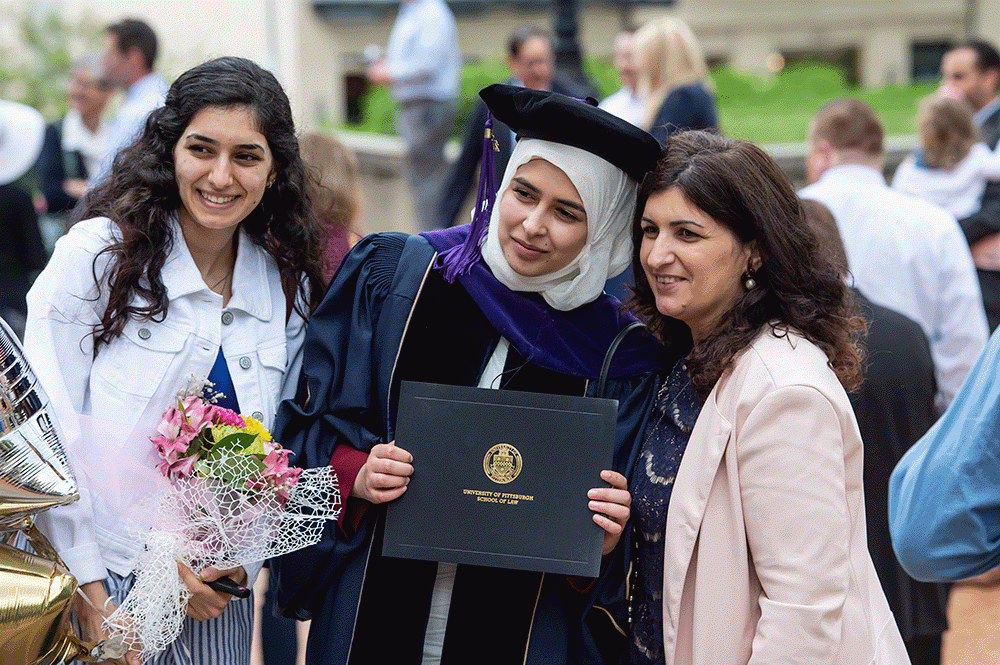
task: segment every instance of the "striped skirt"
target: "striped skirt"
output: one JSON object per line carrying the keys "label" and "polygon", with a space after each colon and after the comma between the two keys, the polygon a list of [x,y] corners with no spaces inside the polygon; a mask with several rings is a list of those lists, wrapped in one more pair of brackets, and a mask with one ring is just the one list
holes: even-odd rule
{"label": "striped skirt", "polygon": [[[165,650],[152,659],[145,662],[144,665],[249,665],[253,630],[254,600],[253,595],[245,599],[233,598],[221,616],[201,622],[186,616],[179,637]],[[134,575],[121,576],[109,570],[104,586],[113,603],[120,606],[134,583]],[[33,550],[22,533],[18,533],[14,540],[14,546],[33,553]],[[79,629],[74,619],[73,624],[79,634]],[[74,661],[74,665],[83,665],[81,661]]]}
{"label": "striped skirt", "polygon": [[[151,660],[146,661],[143,665],[249,665],[253,615],[253,596],[245,599],[233,599],[222,614],[214,619],[199,621],[189,617],[185,618],[180,636],[164,651]],[[134,575],[122,577],[108,570],[108,577],[104,582],[107,593],[117,605],[121,604],[134,583]]]}

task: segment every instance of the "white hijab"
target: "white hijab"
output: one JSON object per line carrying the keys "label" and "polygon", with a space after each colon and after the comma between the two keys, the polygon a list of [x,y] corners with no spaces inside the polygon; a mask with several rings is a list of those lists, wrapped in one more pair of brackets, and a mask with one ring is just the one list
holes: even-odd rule
{"label": "white hijab", "polygon": [[[483,259],[500,282],[513,291],[539,292],[550,306],[561,311],[568,311],[594,300],[601,295],[606,280],[619,274],[626,268],[631,259],[630,225],[636,201],[637,184],[620,169],[603,159],[585,150],[540,139],[523,139],[515,145],[499,188],[482,251]],[[567,266],[549,274],[533,277],[521,276],[510,267],[500,247],[499,222],[500,198],[506,190],[518,167],[535,158],[544,159],[562,170],[576,187],[587,215],[588,231],[587,244]]]}

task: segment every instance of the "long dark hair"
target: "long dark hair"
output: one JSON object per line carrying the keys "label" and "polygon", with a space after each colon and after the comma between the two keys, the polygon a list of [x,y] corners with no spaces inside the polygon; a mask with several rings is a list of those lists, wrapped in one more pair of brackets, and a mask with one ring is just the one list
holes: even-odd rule
{"label": "long dark hair", "polygon": [[[172,246],[171,220],[182,203],[175,178],[174,147],[195,114],[206,107],[250,107],[260,132],[266,138],[274,160],[275,179],[256,208],[240,224],[251,240],[275,257],[287,301],[305,318],[323,295],[318,231],[304,188],[304,172],[288,99],[274,75],[247,59],[226,56],[199,65],[180,75],[170,88],[163,106],[150,113],[141,136],[115,157],[109,178],[93,192],[75,218],[108,217],[120,228],[122,240],[106,247],[94,260],[94,277],[100,291],[107,286],[107,307],[93,331],[95,352],[121,335],[129,318],[163,321],[167,312],[169,298],[160,273]],[[105,252],[111,256],[103,275],[97,275],[97,265]]]}
{"label": "long dark hair", "polygon": [[815,233],[803,219],[800,202],[786,176],[768,155],[750,142],[728,139],[704,131],[687,131],[669,137],[663,157],[641,184],[632,228],[635,289],[629,305],[664,343],[691,344],[689,328],[680,321],[660,314],[640,260],[642,235],[641,221],[649,196],[677,187],[688,202],[731,231],[742,244],[754,242],[762,264],[753,276],[757,285],[743,294],[717,329],[692,347],[686,363],[697,393],[704,398],[732,363],[736,355],[751,343],[765,326],[771,326],[776,335],[787,329],[795,330],[825,351],[832,369],[849,392],[860,384],[863,353],[859,343],[866,329],[849,288],[845,285],[836,266],[820,251]]}

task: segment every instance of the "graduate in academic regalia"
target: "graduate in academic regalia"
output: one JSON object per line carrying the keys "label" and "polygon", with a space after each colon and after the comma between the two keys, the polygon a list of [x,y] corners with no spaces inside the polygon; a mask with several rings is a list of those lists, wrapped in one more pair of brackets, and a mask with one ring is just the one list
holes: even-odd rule
{"label": "graduate in academic regalia", "polygon": [[[634,213],[637,184],[660,156],[659,146],[650,135],[588,103],[558,94],[497,84],[480,92],[493,115],[516,132],[519,138],[494,200],[481,189],[479,213],[472,225],[411,236],[396,233],[376,234],[361,241],[345,258],[309,328],[297,398],[282,405],[275,437],[297,454],[296,463],[304,467],[334,466],[347,499],[340,521],[328,528],[320,544],[272,562],[280,605],[288,615],[312,619],[307,660],[312,665],[376,663],[599,663],[624,646],[625,610],[618,601],[626,563],[619,545],[629,512],[625,478],[634,462],[633,443],[648,414],[664,351],[644,330],[627,336],[613,356],[606,396],[620,400],[613,468],[602,472],[585,500],[605,531],[603,573],[597,581],[530,572],[381,557],[383,504],[401,496],[418,461],[393,443],[400,380],[572,395],[592,395],[610,342],[633,320],[615,299],[602,293],[604,281],[625,269],[630,257],[629,225]],[[495,181],[487,158],[481,183]]]}

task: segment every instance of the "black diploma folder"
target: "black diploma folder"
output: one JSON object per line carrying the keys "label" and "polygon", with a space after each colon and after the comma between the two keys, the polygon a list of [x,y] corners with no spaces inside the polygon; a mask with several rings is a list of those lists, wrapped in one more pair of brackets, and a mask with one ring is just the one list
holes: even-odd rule
{"label": "black diploma folder", "polygon": [[396,444],[413,454],[414,473],[404,495],[387,506],[382,555],[389,556],[594,577],[599,574],[603,530],[594,522],[588,506],[587,490],[606,485],[599,473],[611,465],[615,435],[617,400],[462,387],[404,381],[401,385],[396,430]]}

